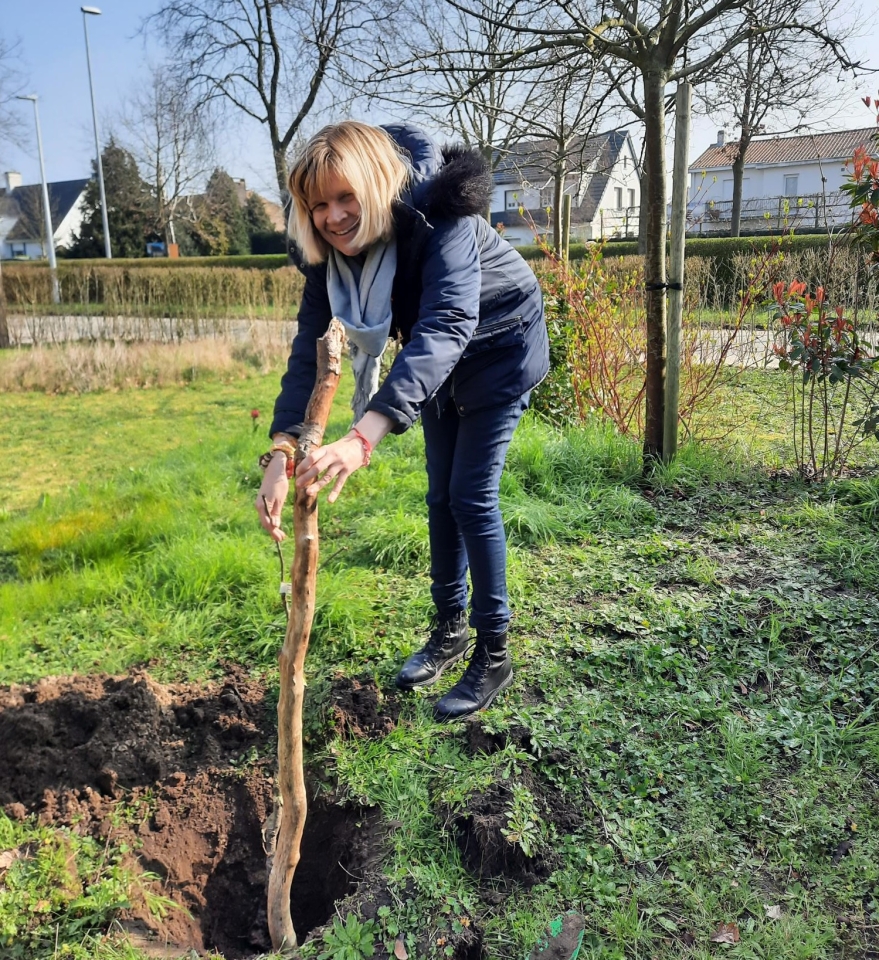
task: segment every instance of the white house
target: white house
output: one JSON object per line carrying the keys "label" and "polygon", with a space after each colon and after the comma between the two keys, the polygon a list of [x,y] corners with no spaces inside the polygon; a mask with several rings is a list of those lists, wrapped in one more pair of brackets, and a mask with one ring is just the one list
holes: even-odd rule
{"label": "white house", "polygon": [[[20,174],[8,171],[5,175],[5,186],[0,188],[0,259],[38,259],[47,256],[44,246],[44,220],[41,184],[22,185]],[[48,184],[49,203],[56,249],[69,245],[81,227],[83,216],[82,204],[88,179],[53,182]]]}
{"label": "white house", "polygon": [[[637,155],[627,130],[611,130],[586,139],[568,156],[564,192],[572,197],[571,239],[587,240],[613,236],[636,236],[640,203],[640,182]],[[503,231],[504,237],[516,246],[535,242],[531,221],[541,233],[551,232],[554,181],[553,172],[553,146],[550,140],[520,142],[497,161],[493,175],[493,190],[491,206],[491,223]]]}
{"label": "white house", "polygon": [[[870,143],[876,132],[875,126],[829,133],[760,138],[751,142],[746,153],[742,194],[742,229],[780,229],[787,225],[806,227],[834,226],[851,221],[851,212],[847,197],[840,189],[851,169],[846,165],[858,147]],[[728,229],[731,215],[733,180],[732,166],[738,147],[736,142],[726,143],[722,131],[718,131],[718,142],[711,145],[689,166],[690,182],[689,198],[691,230],[705,232]]]}

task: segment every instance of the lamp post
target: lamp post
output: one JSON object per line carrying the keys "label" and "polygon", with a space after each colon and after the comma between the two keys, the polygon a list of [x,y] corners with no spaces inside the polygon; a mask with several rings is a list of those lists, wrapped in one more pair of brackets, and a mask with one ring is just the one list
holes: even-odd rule
{"label": "lamp post", "polygon": [[83,20],[87,60],[96,150],[96,164],[101,204],[102,220],[104,239],[105,255],[108,260],[112,257],[106,198],[102,165],[97,116],[91,67],[87,23],[87,16],[92,15],[101,15],[101,11],[98,7],[82,6]]}
{"label": "lamp post", "polygon": [[39,162],[40,167],[44,228],[47,242],[43,244],[43,252],[48,256],[52,285],[52,295],[54,304],[60,303],[60,294],[54,245],[54,233],[49,200],[48,185],[45,170],[38,110],[38,98],[36,94],[18,96],[17,99],[31,101],[33,105],[36,130]]}

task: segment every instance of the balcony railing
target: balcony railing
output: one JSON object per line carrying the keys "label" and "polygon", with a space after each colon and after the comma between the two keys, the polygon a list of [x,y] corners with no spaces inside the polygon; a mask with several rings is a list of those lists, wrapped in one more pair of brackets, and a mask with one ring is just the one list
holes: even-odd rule
{"label": "balcony railing", "polygon": [[[794,197],[767,197],[746,199],[742,201],[741,222],[753,228],[761,223],[776,230],[794,226],[819,228],[844,225],[851,222],[853,214],[848,196],[840,192]],[[688,214],[689,229],[696,232],[726,229],[731,221],[733,200],[699,202],[691,204]]]}

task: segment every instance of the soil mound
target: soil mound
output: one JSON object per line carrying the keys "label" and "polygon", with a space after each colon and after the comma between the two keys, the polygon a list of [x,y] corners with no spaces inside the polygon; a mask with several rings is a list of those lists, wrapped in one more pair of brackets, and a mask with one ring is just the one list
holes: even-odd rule
{"label": "soil mound", "polygon": [[[98,676],[42,679],[37,685],[0,688],[0,803],[13,818],[36,814],[43,823],[61,825],[130,845],[137,866],[162,878],[155,890],[181,906],[157,922],[145,908],[134,908],[125,920],[134,941],[161,956],[216,949],[232,960],[267,951],[270,946],[265,915],[266,858],[262,831],[273,805],[273,777],[276,760],[274,704],[267,703],[265,686],[238,667],[230,667],[223,680],[196,685],[159,685],[141,670],[122,677]],[[373,865],[381,845],[381,823],[373,812],[332,804],[331,797],[311,803],[292,895],[293,919],[300,939],[331,917],[335,902],[352,893],[356,881]]]}
{"label": "soil mound", "polygon": [[43,679],[31,687],[13,686],[0,692],[0,804],[18,803],[47,820],[57,820],[72,793],[96,792],[102,797],[115,797],[121,788],[130,789],[151,785],[175,773],[194,774],[208,767],[230,767],[250,747],[266,749],[272,738],[266,723],[263,687],[240,672],[230,673],[222,683],[196,686],[157,684],[143,671],[119,678],[100,676]]}

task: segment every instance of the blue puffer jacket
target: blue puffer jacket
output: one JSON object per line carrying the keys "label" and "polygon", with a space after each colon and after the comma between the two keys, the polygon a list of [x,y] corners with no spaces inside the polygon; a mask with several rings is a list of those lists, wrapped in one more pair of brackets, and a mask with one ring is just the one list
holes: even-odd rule
{"label": "blue puffer jacket", "polygon": [[[477,409],[509,402],[539,384],[549,369],[548,343],[540,288],[531,269],[514,249],[480,216],[490,199],[491,176],[480,153],[462,148],[439,149],[422,131],[406,124],[385,127],[410,158],[414,170],[406,193],[394,210],[398,260],[392,295],[392,336],[400,336],[403,346],[385,380],[367,408],[391,418],[395,434],[408,430],[433,398],[443,405],[451,396],[462,417]],[[274,411],[271,434],[282,431],[297,435],[316,377],[316,340],[324,334],[331,318],[325,263],[301,266],[306,279],[291,355]]]}

